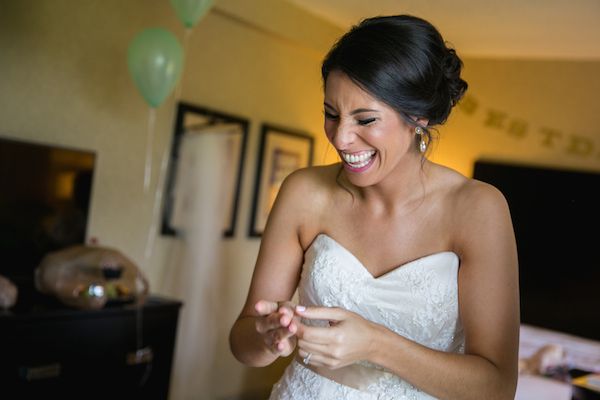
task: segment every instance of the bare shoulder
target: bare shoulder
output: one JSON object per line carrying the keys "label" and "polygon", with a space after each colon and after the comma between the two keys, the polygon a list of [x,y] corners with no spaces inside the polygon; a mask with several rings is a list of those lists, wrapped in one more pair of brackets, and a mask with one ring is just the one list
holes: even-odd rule
{"label": "bare shoulder", "polygon": [[445,166],[434,164],[435,172],[438,181],[444,182],[439,186],[447,189],[452,196],[456,196],[457,200],[466,201],[470,200],[475,201],[488,199],[490,201],[503,201],[504,197],[498,189],[488,183],[467,177],[455,170]]}
{"label": "bare shoulder", "polygon": [[455,237],[468,236],[489,229],[496,230],[501,225],[508,229],[512,229],[508,204],[503,194],[495,187],[487,183],[467,177],[456,171],[440,165],[435,167],[439,191],[444,196],[445,211],[452,221]]}
{"label": "bare shoulder", "polygon": [[465,178],[464,182],[456,188],[455,195],[455,210],[464,222],[471,220],[497,218],[505,218],[509,213],[508,203],[502,192],[495,187],[487,183],[475,179]]}
{"label": "bare shoulder", "polygon": [[453,234],[452,234],[454,245],[458,253],[465,257],[473,253],[474,248],[487,249],[490,255],[493,251],[493,247],[502,247],[504,252],[513,253],[514,234],[508,202],[502,192],[490,184],[471,178],[464,177],[455,182],[450,191],[450,206]]}
{"label": "bare shoulder", "polygon": [[273,212],[278,215],[285,214],[284,220],[291,226],[295,226],[304,249],[311,242],[313,237],[321,230],[322,217],[329,208],[332,200],[332,195],[335,190],[337,176],[339,172],[339,164],[323,166],[316,166],[299,169],[287,176],[282,184],[273,208]]}
{"label": "bare shoulder", "polygon": [[284,181],[284,185],[290,190],[307,190],[305,189],[320,190],[327,189],[330,185],[332,178],[335,179],[335,176],[339,168],[336,163],[331,165],[305,167],[294,171],[287,176]]}
{"label": "bare shoulder", "polygon": [[287,176],[284,181],[281,188],[281,196],[285,196],[289,201],[303,205],[313,207],[326,200],[331,191],[340,167],[335,164],[323,166],[315,166],[298,169]]}

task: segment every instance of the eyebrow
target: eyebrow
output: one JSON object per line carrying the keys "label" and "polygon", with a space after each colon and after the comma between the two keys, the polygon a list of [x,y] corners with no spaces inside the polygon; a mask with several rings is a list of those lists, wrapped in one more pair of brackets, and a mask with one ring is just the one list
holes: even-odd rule
{"label": "eyebrow", "polygon": [[[350,115],[353,115],[365,112],[380,112],[379,110],[362,108],[358,108],[360,109],[356,109],[350,112]],[[330,110],[334,110],[336,109],[326,102],[324,104],[325,107],[332,109]]]}

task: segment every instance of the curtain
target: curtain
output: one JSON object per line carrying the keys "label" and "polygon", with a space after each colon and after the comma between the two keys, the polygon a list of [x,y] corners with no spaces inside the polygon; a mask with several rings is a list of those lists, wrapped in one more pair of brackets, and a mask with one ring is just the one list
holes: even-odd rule
{"label": "curtain", "polygon": [[235,144],[232,133],[239,132],[239,125],[215,125],[187,132],[182,136],[174,192],[174,207],[172,215],[171,226],[175,227],[180,235],[173,245],[173,251],[165,272],[164,293],[183,301],[178,328],[170,392],[170,400],[205,399],[213,398],[211,383],[217,343],[217,323],[220,312],[217,292],[221,285],[220,266],[221,240],[227,215],[231,211],[228,206],[233,195],[231,182],[235,175],[233,158],[237,156],[237,152],[232,151]]}

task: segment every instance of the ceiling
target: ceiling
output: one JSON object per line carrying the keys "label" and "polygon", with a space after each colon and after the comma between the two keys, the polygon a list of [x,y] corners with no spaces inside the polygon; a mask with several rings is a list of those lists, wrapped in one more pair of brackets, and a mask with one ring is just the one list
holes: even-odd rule
{"label": "ceiling", "polygon": [[438,28],[446,40],[463,56],[493,58],[514,58],[588,60],[600,61],[600,0],[458,0],[287,0],[300,7],[344,29],[369,16],[397,14],[411,14],[429,20]]}

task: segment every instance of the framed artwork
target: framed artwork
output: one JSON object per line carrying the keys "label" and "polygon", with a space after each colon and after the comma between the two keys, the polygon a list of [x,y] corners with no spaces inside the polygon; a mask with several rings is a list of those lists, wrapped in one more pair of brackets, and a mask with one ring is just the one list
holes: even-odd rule
{"label": "framed artwork", "polygon": [[242,174],[246,151],[249,121],[243,118],[189,103],[178,102],[174,132],[166,177],[162,217],[161,234],[167,236],[178,236],[178,219],[176,189],[178,166],[182,153],[182,145],[187,135],[200,135],[204,132],[219,133],[230,135],[228,139],[228,149],[233,155],[234,164],[224,183],[227,187],[227,193],[232,193],[226,206],[228,210],[223,222],[223,237],[233,237],[235,233],[239,203]]}
{"label": "framed artwork", "polygon": [[269,214],[283,180],[293,171],[312,165],[312,159],[314,143],[314,138],[307,133],[269,124],[263,124],[261,128],[261,135],[253,202],[249,232],[250,237],[261,237]]}

